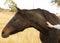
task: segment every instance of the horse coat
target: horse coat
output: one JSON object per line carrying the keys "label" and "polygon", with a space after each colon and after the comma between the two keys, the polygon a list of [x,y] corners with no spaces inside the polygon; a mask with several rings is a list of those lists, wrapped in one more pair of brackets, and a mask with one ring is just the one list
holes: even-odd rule
{"label": "horse coat", "polygon": [[60,30],[58,30],[55,28],[49,28],[47,25],[46,21],[47,21],[54,25],[59,24],[60,24],[60,19],[54,14],[49,12],[49,11],[42,9],[38,9],[40,8],[36,9],[28,10],[24,9],[26,10],[22,10],[18,8],[16,9],[18,10],[15,15],[5,27],[2,32],[2,36],[3,38],[7,38],[8,36],[16,33],[19,32],[23,31],[25,28],[32,27],[36,28],[40,33],[40,36],[42,43],[60,43],[60,37],[59,39],[60,35]]}

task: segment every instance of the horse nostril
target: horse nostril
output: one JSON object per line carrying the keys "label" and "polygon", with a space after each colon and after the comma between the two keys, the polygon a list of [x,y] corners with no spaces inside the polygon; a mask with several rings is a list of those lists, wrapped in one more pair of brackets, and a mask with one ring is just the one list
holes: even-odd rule
{"label": "horse nostril", "polygon": [[4,34],[4,31],[1,33]]}
{"label": "horse nostril", "polygon": [[4,30],[2,33],[2,37],[5,38],[6,38],[10,35],[4,33]]}

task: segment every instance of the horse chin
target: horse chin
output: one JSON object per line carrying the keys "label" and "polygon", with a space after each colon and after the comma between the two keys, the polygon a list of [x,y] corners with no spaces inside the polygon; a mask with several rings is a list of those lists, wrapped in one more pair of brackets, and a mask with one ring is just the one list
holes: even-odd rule
{"label": "horse chin", "polygon": [[9,34],[2,34],[2,37],[5,38],[9,37]]}

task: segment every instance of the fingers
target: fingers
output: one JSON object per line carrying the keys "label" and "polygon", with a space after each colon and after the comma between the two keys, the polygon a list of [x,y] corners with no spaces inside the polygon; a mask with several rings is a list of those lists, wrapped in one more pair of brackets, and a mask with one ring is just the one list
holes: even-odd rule
{"label": "fingers", "polygon": [[53,25],[47,21],[46,23],[48,24],[48,27],[53,28]]}

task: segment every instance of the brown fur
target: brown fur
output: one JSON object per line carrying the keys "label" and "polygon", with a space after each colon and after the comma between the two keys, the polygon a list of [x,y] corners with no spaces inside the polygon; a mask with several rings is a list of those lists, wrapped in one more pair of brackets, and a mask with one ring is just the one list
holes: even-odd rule
{"label": "brown fur", "polygon": [[[56,30],[55,28],[52,28],[52,29],[47,26],[46,21],[49,21],[50,23],[54,25],[54,24],[60,24],[60,19],[54,14],[42,9],[32,9],[32,10],[20,10],[19,8],[17,8],[18,10],[15,16],[12,18],[12,20],[10,20],[10,22],[6,25],[6,27],[3,29],[3,31],[2,31],[2,37],[6,38],[6,37],[8,37],[9,35],[19,32],[19,31],[23,31],[25,28],[28,28],[28,27],[33,27],[35,28],[42,33],[40,34],[41,37],[40,36],[42,43],[60,43],[60,39],[59,39],[58,34],[59,34],[60,37],[60,34],[59,34],[60,33],[59,30]],[[8,30],[7,32],[6,30]],[[7,34],[6,34],[7,33]],[[57,33],[58,33],[58,34]]]}

